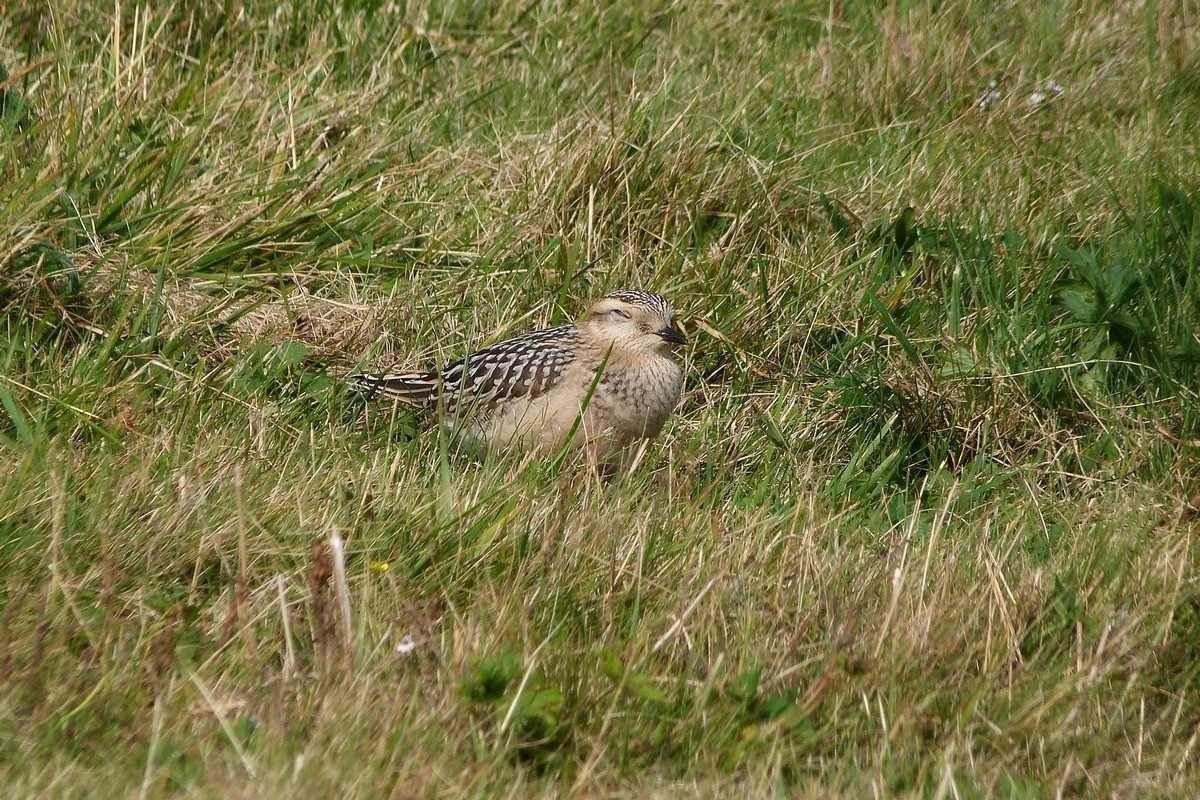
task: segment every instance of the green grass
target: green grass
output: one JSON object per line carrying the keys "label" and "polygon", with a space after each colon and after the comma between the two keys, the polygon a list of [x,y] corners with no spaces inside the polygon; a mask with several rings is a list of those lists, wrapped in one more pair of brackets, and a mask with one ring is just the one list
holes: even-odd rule
{"label": "green grass", "polygon": [[[156,4],[15,1],[0,16],[0,774],[5,797],[669,797],[1194,797],[1200,793],[1200,544],[1200,158],[1200,14],[1188,2],[1062,2],[540,3],[237,2]],[[580,465],[463,454],[417,419],[358,401],[336,379],[355,366],[434,363],[473,343],[576,315],[590,297],[627,285],[671,296],[691,334],[684,404],[635,474],[599,482]],[[327,543],[346,540],[345,584],[336,578]],[[1066,90],[1034,107],[1027,98],[1052,79]],[[1000,98],[977,105],[992,80]]]}

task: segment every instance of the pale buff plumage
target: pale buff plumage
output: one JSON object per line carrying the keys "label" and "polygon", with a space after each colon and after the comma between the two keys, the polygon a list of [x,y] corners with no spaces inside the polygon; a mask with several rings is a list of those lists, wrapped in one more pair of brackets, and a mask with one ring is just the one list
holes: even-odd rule
{"label": "pale buff plumage", "polygon": [[594,303],[577,323],[528,333],[479,350],[437,372],[348,376],[353,386],[442,413],[446,425],[489,447],[552,451],[570,440],[574,446],[585,446],[590,456],[605,462],[639,440],[654,438],[678,403],[682,386],[682,371],[673,355],[685,339],[674,323],[671,307],[662,295],[632,290],[615,291]]}

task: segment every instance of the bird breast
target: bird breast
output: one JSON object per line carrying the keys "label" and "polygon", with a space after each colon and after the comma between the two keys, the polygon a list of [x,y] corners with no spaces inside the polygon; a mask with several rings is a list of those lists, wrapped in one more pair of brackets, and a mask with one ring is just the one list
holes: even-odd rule
{"label": "bird breast", "polygon": [[629,436],[650,437],[656,435],[680,399],[682,384],[682,370],[673,360],[663,357],[655,357],[607,369],[599,382],[593,402],[598,411],[607,417],[610,423]]}

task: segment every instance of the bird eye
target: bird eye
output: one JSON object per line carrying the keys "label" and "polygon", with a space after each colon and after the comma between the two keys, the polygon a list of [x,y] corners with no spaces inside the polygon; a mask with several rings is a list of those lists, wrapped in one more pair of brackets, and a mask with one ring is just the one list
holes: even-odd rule
{"label": "bird eye", "polygon": [[614,314],[626,319],[630,319],[631,318],[630,314],[621,309],[615,308],[610,310],[610,313]]}

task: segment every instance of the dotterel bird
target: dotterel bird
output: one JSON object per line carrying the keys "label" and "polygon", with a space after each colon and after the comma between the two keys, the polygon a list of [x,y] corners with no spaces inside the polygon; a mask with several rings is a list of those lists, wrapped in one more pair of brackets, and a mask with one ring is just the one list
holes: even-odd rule
{"label": "dotterel bird", "polygon": [[572,444],[584,446],[592,457],[604,463],[637,440],[654,438],[680,400],[683,372],[673,355],[686,340],[674,321],[672,307],[662,295],[636,290],[619,290],[594,302],[578,322],[524,334],[476,351],[438,371],[389,374],[352,374],[346,379],[357,388],[433,411],[441,407],[446,425],[489,447],[519,447],[547,452],[563,444],[575,430]]}

